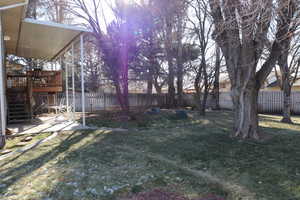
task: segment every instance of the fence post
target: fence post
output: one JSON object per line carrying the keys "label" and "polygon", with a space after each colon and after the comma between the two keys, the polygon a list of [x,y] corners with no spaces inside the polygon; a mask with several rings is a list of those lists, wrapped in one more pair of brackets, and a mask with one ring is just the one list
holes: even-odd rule
{"label": "fence post", "polygon": [[103,96],[104,106],[104,111],[106,111],[106,94],[105,92]]}

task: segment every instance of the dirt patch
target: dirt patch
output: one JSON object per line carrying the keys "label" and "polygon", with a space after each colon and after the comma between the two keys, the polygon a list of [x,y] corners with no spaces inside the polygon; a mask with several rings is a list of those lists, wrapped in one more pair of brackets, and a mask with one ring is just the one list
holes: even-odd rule
{"label": "dirt patch", "polygon": [[127,199],[122,199],[125,200],[225,200],[224,198],[215,196],[216,195],[207,195],[209,196],[194,199],[190,199],[178,193],[173,192],[169,192],[161,189],[154,189],[154,190],[147,192],[143,192],[136,195],[132,197]]}

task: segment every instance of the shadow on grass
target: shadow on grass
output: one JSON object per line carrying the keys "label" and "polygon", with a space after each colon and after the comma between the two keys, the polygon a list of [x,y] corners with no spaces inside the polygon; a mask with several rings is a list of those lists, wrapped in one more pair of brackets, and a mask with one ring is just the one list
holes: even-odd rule
{"label": "shadow on grass", "polygon": [[[158,187],[164,187],[175,183],[184,187],[190,187],[192,191],[184,191],[193,193],[197,190],[203,192],[202,194],[211,193],[217,194],[223,196],[227,196],[226,192],[217,185],[211,184],[196,177],[192,177],[176,168],[168,167],[165,163],[155,162],[143,155],[147,153],[145,150],[150,146],[149,142],[153,143],[150,139],[151,136],[146,133],[133,132],[127,133],[112,133],[100,140],[94,140],[89,144],[68,153],[66,157],[58,162],[57,166],[66,168],[71,167],[71,173],[67,173],[61,174],[62,180],[66,179],[66,182],[61,182],[51,187],[49,192],[39,199],[46,199],[48,198],[57,200],[62,199],[70,199],[74,200],[85,199],[99,199],[103,200],[118,199],[122,192],[128,193],[147,190]],[[137,149],[143,148],[137,153],[127,151],[123,149],[124,145]],[[118,193],[111,193],[110,190],[114,190]],[[146,180],[148,176],[149,180]],[[171,178],[173,175],[174,179]]]}
{"label": "shadow on grass", "polygon": [[[267,141],[263,142],[240,141],[230,138],[225,134],[196,134],[178,137],[161,143],[153,142],[150,146],[150,151],[154,153],[170,159],[179,161],[184,165],[189,165],[196,169],[206,170],[223,178],[239,183],[255,193],[260,197],[271,199],[300,199],[300,193],[299,189],[300,185],[300,145],[300,136],[296,136],[286,135],[282,136],[278,135]],[[270,132],[274,129],[263,129]],[[289,131],[290,133],[294,132],[295,135],[298,131]],[[284,131],[285,129],[279,130]]]}
{"label": "shadow on grass", "polygon": [[[137,155],[127,154],[121,147],[125,145],[137,150],[143,154],[152,153],[177,162],[181,165],[190,167],[197,170],[207,171],[219,177],[244,186],[258,195],[258,199],[278,199],[283,200],[300,198],[300,159],[300,136],[296,135],[297,131],[287,130],[294,134],[280,135],[275,135],[269,140],[263,142],[247,141],[241,141],[228,137],[232,120],[232,114],[228,112],[208,113],[206,119],[211,123],[205,124],[201,121],[193,126],[181,128],[164,129],[122,133],[111,133],[100,140],[96,138],[92,142],[69,153],[55,165],[62,168],[67,165],[74,169],[79,166],[74,165],[79,162],[85,175],[80,178],[80,191],[88,191],[88,199],[98,199],[97,190],[90,190],[89,185],[94,185],[102,190],[108,178],[116,183],[122,178],[125,183],[134,177],[143,176],[151,169],[158,173],[166,173],[162,163],[155,163],[155,167],[151,168],[149,161],[141,161],[141,156]],[[72,145],[82,140],[86,134],[79,134],[62,142],[61,145],[35,159],[7,171],[0,176],[10,178],[5,181],[6,187],[2,193],[13,183],[69,149]],[[41,199],[50,197],[54,199],[84,199],[84,197],[73,195],[77,194],[75,188],[71,189],[64,182],[53,186],[49,193]],[[122,177],[117,176],[124,170],[126,165],[132,172]],[[262,128],[267,133],[271,133],[275,130],[280,131],[286,131],[286,129],[270,128]],[[73,175],[69,173],[65,173],[60,176],[67,178]],[[204,188],[210,186],[198,184],[197,188]],[[182,184],[191,184],[189,181]]]}
{"label": "shadow on grass", "polygon": [[[85,134],[83,133],[74,132],[72,135],[68,136],[69,137],[62,142],[61,142],[59,146],[56,147],[50,151],[46,153],[41,155],[38,157],[18,166],[18,167],[13,168],[9,168],[9,169],[1,173],[0,178],[6,180],[1,182],[5,187],[0,188],[0,194],[4,194],[10,186],[22,178],[31,173],[42,166],[46,163],[55,158],[62,153],[68,150],[72,145],[77,143],[81,141],[85,136]],[[10,160],[14,162],[15,159]],[[76,136],[72,137],[75,133]],[[36,149],[32,150],[30,151],[35,151]]]}
{"label": "shadow on grass", "polygon": [[[149,132],[142,133],[136,132],[121,134],[112,134],[99,141],[78,150],[68,155],[68,159],[72,158],[76,158],[78,154],[85,154],[83,162],[87,163],[90,156],[98,162],[103,164],[112,163],[114,159],[119,156],[117,152],[121,151],[118,147],[126,145],[141,152],[150,152],[155,154],[177,162],[184,166],[187,165],[197,170],[207,171],[225,180],[234,182],[247,188],[258,195],[257,198],[272,199],[298,199],[300,196],[298,189],[300,185],[299,173],[300,159],[300,137],[291,135],[275,135],[270,140],[262,142],[248,141],[241,141],[229,138],[228,133],[218,131],[218,127],[214,129],[209,133],[205,133],[210,129],[196,129],[192,127],[184,130],[182,135],[174,137],[169,137],[168,132],[160,132],[161,140],[157,139],[157,133],[150,134]],[[128,157],[127,162],[133,165],[138,158]],[[100,148],[109,144],[113,149],[101,151]],[[265,128],[264,130],[271,133],[273,129]],[[163,171],[158,166],[157,171]],[[83,190],[89,189],[83,186]],[[51,193],[55,196],[55,190]],[[162,139],[168,137],[167,141]],[[112,156],[111,152],[114,152]]]}
{"label": "shadow on grass", "polygon": [[[281,121],[282,117],[280,115],[276,115],[277,118],[278,116],[278,119],[274,118],[274,116],[266,115],[261,115],[260,117],[260,121],[261,120],[268,122],[282,123]],[[295,120],[293,122],[293,116],[292,119],[293,123],[292,124],[284,123],[282,124],[287,125],[294,125],[299,127],[300,129],[300,123],[296,123]],[[298,119],[298,116],[297,117]]]}

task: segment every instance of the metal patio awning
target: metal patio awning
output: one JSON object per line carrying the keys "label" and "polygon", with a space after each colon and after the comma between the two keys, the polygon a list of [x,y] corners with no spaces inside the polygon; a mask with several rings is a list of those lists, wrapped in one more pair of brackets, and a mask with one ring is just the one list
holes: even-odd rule
{"label": "metal patio awning", "polygon": [[78,37],[81,33],[88,32],[86,29],[80,28],[73,26],[61,24],[50,22],[41,21],[27,18],[23,20],[24,10],[24,6],[17,7],[5,10],[2,13],[4,28],[5,41],[6,53],[11,54],[22,57],[29,58],[33,58],[51,60],[57,57],[63,49],[67,46]]}
{"label": "metal patio awning", "polygon": [[0,3],[0,9],[2,7],[14,5],[22,3],[26,3],[26,0],[1,0]]}
{"label": "metal patio awning", "polygon": [[73,41],[82,33],[86,32],[86,30],[77,27],[55,23],[49,22],[45,22],[29,19],[24,19],[22,23],[21,30],[19,38],[19,41],[17,45],[16,55],[23,57],[34,58],[52,59],[56,57],[61,51]]}

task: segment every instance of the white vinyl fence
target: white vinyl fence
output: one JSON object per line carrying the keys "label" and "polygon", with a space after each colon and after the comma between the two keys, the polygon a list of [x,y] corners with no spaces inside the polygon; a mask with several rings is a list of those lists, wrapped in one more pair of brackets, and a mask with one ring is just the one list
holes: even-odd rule
{"label": "white vinyl fence", "polygon": [[[259,108],[259,112],[268,113],[278,113],[282,112],[283,106],[283,92],[279,91],[262,91],[259,93],[258,104]],[[220,107],[224,109],[231,109],[233,108],[233,104],[231,99],[230,92],[221,92],[220,95]],[[296,91],[298,92],[292,92],[291,97],[291,101],[292,107],[291,105],[292,112],[296,114],[300,114],[300,92]]]}
{"label": "white vinyl fence", "polygon": [[[117,96],[114,94],[91,93],[85,93],[85,107],[87,112],[91,112],[95,111],[106,110],[119,107],[119,102],[118,104]],[[166,96],[165,95],[161,95],[153,94],[150,99],[147,94],[129,94],[129,101],[130,107],[134,107],[151,106],[159,106],[165,104],[166,100]],[[81,93],[76,93],[75,103],[76,105],[76,112],[80,112],[82,108],[82,104]],[[60,96],[59,94],[59,101],[60,105],[66,105],[66,98],[65,94],[61,94]],[[71,107],[73,100],[72,94],[69,94],[69,104]]]}

